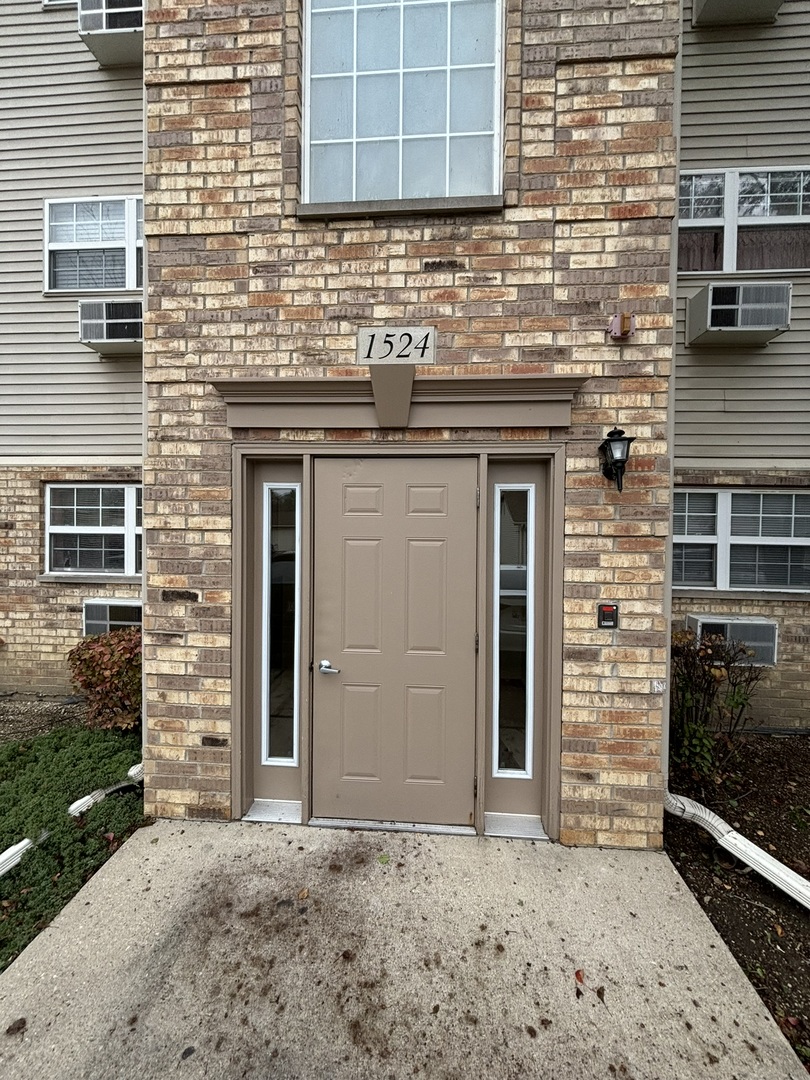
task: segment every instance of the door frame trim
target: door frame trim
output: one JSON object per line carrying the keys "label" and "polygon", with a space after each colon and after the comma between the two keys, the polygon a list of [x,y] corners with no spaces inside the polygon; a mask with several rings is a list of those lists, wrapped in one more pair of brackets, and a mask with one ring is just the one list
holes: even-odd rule
{"label": "door frame trim", "polygon": [[[540,735],[547,743],[541,772],[543,823],[550,839],[559,837],[561,786],[563,564],[566,443],[529,440],[513,443],[493,440],[450,444],[433,440],[421,442],[381,442],[370,439],[312,443],[304,439],[281,442],[235,441],[232,446],[233,480],[231,776],[231,817],[241,818],[250,810],[252,782],[248,774],[253,762],[245,760],[243,726],[249,691],[246,684],[249,646],[246,622],[254,599],[248,580],[252,569],[247,560],[247,499],[250,494],[252,465],[277,459],[295,459],[303,464],[301,541],[303,553],[311,553],[312,533],[311,517],[313,457],[429,457],[458,456],[478,458],[481,505],[478,521],[479,572],[486,570],[488,517],[491,511],[488,499],[488,461],[547,461],[550,471],[548,487],[547,576],[544,593],[547,622],[545,685],[538,704],[546,722]],[[302,821],[311,819],[311,726],[312,722],[310,656],[312,644],[311,557],[302,558],[301,605],[301,681],[301,714]],[[486,752],[486,692],[488,676],[485,647],[480,649],[477,657],[476,694],[476,768],[478,791],[475,808],[475,829],[481,835],[484,831],[485,790],[489,764]],[[485,633],[488,598],[486,587],[478,590],[479,632]]]}

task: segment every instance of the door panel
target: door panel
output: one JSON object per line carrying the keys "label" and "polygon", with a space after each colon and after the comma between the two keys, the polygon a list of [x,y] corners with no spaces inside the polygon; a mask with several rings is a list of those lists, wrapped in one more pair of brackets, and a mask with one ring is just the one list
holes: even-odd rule
{"label": "door panel", "polygon": [[[322,459],[315,463],[314,657],[313,718],[313,812],[316,817],[465,825],[472,825],[475,737],[476,511],[477,462],[462,458]],[[317,670],[320,659],[328,659],[339,672],[323,674]]]}

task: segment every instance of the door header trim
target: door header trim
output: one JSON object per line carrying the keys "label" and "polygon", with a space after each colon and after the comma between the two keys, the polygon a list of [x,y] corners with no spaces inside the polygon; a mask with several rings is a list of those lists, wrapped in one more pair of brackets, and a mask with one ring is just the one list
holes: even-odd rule
{"label": "door header trim", "polygon": [[[589,376],[540,375],[494,376],[416,377],[412,388],[408,428],[500,427],[564,428],[570,426],[573,397]],[[376,402],[371,377],[326,377],[317,378],[245,379],[214,381],[211,385],[226,401],[228,426],[232,428],[371,429],[386,425],[386,417],[380,414],[381,402]]]}

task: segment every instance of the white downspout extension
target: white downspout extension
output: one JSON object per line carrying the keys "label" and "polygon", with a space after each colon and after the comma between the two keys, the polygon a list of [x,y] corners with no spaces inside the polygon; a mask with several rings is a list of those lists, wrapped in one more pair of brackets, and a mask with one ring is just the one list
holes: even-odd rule
{"label": "white downspout extension", "polygon": [[701,826],[709,832],[717,844],[745,863],[806,908],[810,910],[810,882],[792,870],[736,831],[716,814],[700,804],[686,797],[673,794],[665,790],[665,809],[674,815]]}

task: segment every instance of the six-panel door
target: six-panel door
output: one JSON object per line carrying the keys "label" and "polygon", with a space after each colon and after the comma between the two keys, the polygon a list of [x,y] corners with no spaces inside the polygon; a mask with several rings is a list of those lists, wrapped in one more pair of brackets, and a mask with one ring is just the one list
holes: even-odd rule
{"label": "six-panel door", "polygon": [[474,805],[477,462],[469,458],[356,458],[318,460],[315,465],[314,536],[313,813],[316,817],[472,826]]}

